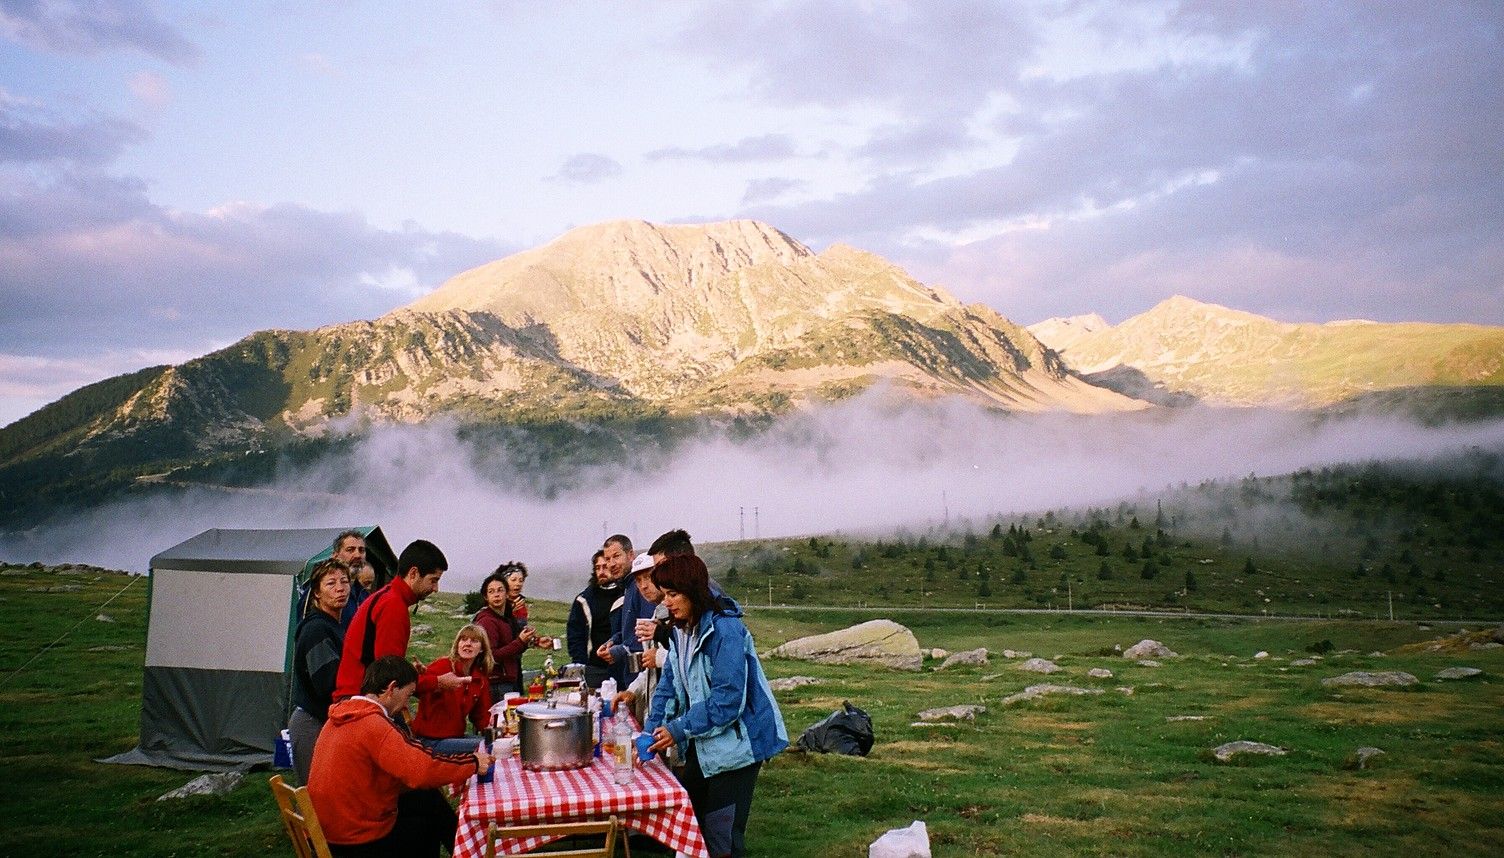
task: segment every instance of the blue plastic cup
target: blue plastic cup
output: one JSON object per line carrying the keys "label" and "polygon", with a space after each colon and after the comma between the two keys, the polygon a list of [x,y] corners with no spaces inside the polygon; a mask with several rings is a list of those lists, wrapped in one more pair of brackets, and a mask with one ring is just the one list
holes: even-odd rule
{"label": "blue plastic cup", "polygon": [[643,733],[636,736],[635,743],[638,756],[640,761],[646,762],[652,759],[653,753],[649,749],[653,742],[653,737],[651,734]]}

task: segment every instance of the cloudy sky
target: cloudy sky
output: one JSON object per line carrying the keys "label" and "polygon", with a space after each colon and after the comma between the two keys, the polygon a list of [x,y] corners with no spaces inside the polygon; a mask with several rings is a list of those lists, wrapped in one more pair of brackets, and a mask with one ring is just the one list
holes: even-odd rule
{"label": "cloudy sky", "polygon": [[84,383],[155,363],[183,361],[264,327],[302,328],[383,314],[463,269],[548,240],[573,226],[624,217],[678,223],[751,216],[768,222],[817,249],[842,241],[886,255],[920,278],[1023,323],[1095,310],[1116,323],[1177,292],[1294,322],[1341,319],[1504,322],[1504,3],[1477,2],[910,2],[238,3],[48,0],[0,0],[0,424],[7,423]]}

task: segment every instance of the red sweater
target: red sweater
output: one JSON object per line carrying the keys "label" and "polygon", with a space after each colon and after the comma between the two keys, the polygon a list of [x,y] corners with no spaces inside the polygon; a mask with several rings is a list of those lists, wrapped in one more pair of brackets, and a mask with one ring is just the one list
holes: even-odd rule
{"label": "red sweater", "polygon": [[[419,600],[403,578],[395,578],[386,586],[364,601],[346,630],[341,659],[333,694],[335,700],[359,694],[364,672],[370,661],[385,655],[406,656],[410,634],[411,618],[407,610]],[[371,659],[363,659],[368,621],[374,622],[374,647]],[[420,692],[423,686],[420,678]]]}
{"label": "red sweater", "polygon": [[388,835],[396,822],[398,794],[410,789],[434,788],[466,779],[477,771],[473,755],[436,755],[402,733],[392,722],[383,706],[368,698],[358,697],[335,703],[316,743],[309,776],[308,790],[326,839],[341,846],[368,843]]}
{"label": "red sweater", "polygon": [[429,688],[425,690],[422,676],[419,683],[419,704],[417,716],[410,725],[415,735],[431,739],[455,738],[464,735],[467,715],[477,732],[489,723],[491,703],[488,678],[478,665],[474,665],[470,675],[472,682],[458,688],[445,690],[438,687],[437,677],[454,669],[448,657],[432,662],[424,672],[429,679]]}
{"label": "red sweater", "polygon": [[[474,623],[486,631],[490,642],[494,663],[491,678],[499,682],[510,682],[519,680],[521,676],[521,656],[528,647],[529,643],[515,636],[512,625],[508,620],[488,606],[481,609],[474,618]],[[525,619],[525,613],[517,615]]]}

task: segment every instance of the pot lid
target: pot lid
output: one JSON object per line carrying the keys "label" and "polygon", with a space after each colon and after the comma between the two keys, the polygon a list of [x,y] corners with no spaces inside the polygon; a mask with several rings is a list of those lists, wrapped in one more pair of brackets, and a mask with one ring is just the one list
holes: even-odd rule
{"label": "pot lid", "polygon": [[519,709],[521,716],[538,719],[566,718],[586,715],[586,710],[582,707],[576,705],[560,703],[552,706],[542,702],[536,702],[523,705]]}

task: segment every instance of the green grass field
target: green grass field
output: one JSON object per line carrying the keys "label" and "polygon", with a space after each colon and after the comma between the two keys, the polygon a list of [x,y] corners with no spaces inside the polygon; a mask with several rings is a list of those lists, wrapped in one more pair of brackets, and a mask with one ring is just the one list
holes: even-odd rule
{"label": "green grass field", "polygon": [[[922,646],[956,651],[985,645],[995,654],[988,667],[912,673],[767,660],[769,676],[811,675],[822,682],[778,695],[792,737],[849,699],[873,715],[878,743],[867,759],[784,753],[764,767],[749,829],[752,855],[769,856],[859,856],[885,830],[925,819],[936,855],[1424,854],[1504,852],[1504,648],[1445,654],[1398,649],[1455,630],[1455,626],[1344,620],[1294,621],[1070,616],[1065,614],[922,613],[895,617],[913,629]],[[253,772],[231,796],[158,803],[156,797],[189,781],[191,773],[92,762],[135,745],[146,622],[146,580],[89,569],[0,568],[0,643],[12,661],[0,683],[0,803],[11,817],[0,833],[2,855],[289,855],[263,772]],[[752,608],[748,620],[761,648],[872,618],[870,611],[784,611]],[[413,643],[413,654],[429,659],[445,648],[458,623],[458,594],[440,594],[418,619],[434,631]],[[1414,690],[1325,689],[1320,678],[1356,669],[1407,670],[1423,680]],[[1102,695],[999,706],[999,698],[1040,681],[1102,687]],[[1288,756],[1224,765],[1210,760],[1209,748],[1241,738],[1289,748]],[[910,727],[919,709],[978,702],[989,708],[974,725]],[[1101,653],[1149,637],[1183,654],[1154,669]],[[1006,647],[1058,659],[1065,671],[1047,678],[1017,671],[997,654]],[[1454,664],[1483,668],[1483,678],[1454,683],[1432,681],[1435,671]],[[535,602],[534,621],[546,631],[563,629],[563,606]],[[1361,745],[1386,751],[1370,770],[1348,770],[1343,763]],[[1289,666],[1321,640],[1334,648],[1313,667]],[[1085,671],[1098,665],[1115,671],[1110,680],[1089,679]],[[1204,715],[1206,720],[1169,722],[1178,715]]]}

